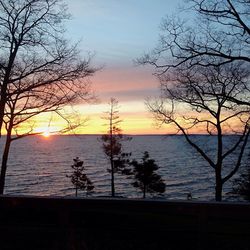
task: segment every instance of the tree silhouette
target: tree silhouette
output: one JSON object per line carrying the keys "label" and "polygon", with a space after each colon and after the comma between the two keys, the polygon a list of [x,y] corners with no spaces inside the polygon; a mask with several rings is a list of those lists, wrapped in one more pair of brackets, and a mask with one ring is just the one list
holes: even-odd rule
{"label": "tree silhouette", "polygon": [[130,163],[133,167],[133,171],[132,171],[134,176],[135,182],[132,183],[134,187],[139,188],[143,193],[143,198],[146,198],[146,193],[158,193],[160,194],[165,192],[166,185],[160,175],[155,172],[159,169],[158,165],[155,162],[155,160],[149,158],[149,152],[145,151],[141,162],[134,160]]}
{"label": "tree silhouette", "polygon": [[[159,79],[161,83],[162,96],[153,104],[148,105],[150,110],[154,113],[157,120],[162,124],[172,124],[185,136],[186,140],[204,159],[215,172],[216,192],[216,201],[222,200],[222,185],[231,178],[239,169],[249,135],[249,117],[250,95],[249,88],[250,36],[249,19],[250,15],[249,0],[239,0],[188,0],[181,13],[192,12],[194,18],[187,20],[174,16],[164,18],[161,25],[160,41],[154,50],[137,60],[139,64],[154,66],[155,74]],[[201,131],[210,135],[215,135],[217,140],[215,156],[211,157],[200,145],[192,140],[190,133]],[[224,172],[225,176],[221,175],[225,166],[225,159],[237,151],[238,153],[232,169]],[[224,142],[225,134],[233,134],[238,136],[236,142],[231,144],[228,151]]]}
{"label": "tree silhouette", "polygon": [[244,172],[240,174],[240,177],[234,180],[233,192],[231,193],[237,194],[244,198],[245,200],[250,201],[250,168],[248,167]]}
{"label": "tree silhouette", "polygon": [[[250,132],[249,123],[249,106],[238,105],[231,101],[231,97],[238,99],[244,97],[246,91],[245,84],[248,79],[249,73],[244,64],[237,63],[206,67],[196,66],[195,70],[183,67],[161,77],[161,87],[162,93],[161,98],[152,103],[148,103],[149,108],[157,120],[162,124],[171,124],[177,129],[177,133],[183,134],[187,142],[194,148],[213,170],[215,174],[215,199],[221,202],[223,185],[239,170]],[[215,149],[212,155],[197,140],[189,135],[198,131],[216,137]],[[232,161],[231,170],[225,161],[233,155],[234,157]],[[235,135],[228,145],[226,142],[227,134]]]}
{"label": "tree silhouette", "polygon": [[68,15],[66,9],[61,0],[36,0],[18,1],[0,0],[0,81],[0,137],[4,124],[7,132],[6,141],[2,160],[0,180],[0,194],[4,193],[5,178],[7,167],[7,163],[11,142],[33,132],[28,129],[24,134],[16,133],[15,137],[12,135],[22,123],[32,122],[32,118],[42,113],[55,112],[59,112],[62,107],[80,100],[89,101],[93,96],[90,89],[90,82],[86,79],[96,71],[90,64],[91,58],[88,54],[86,59],[79,58],[78,44],[71,44],[64,37],[64,21],[68,19]]}
{"label": "tree silhouette", "polygon": [[110,106],[110,110],[106,112],[106,116],[102,118],[108,121],[108,129],[107,134],[101,135],[101,139],[103,142],[103,150],[105,154],[108,158],[110,162],[110,167],[108,170],[109,173],[111,173],[111,196],[114,197],[115,195],[115,179],[114,175],[118,172],[126,172],[126,168],[130,154],[123,153],[122,144],[123,140],[124,141],[130,140],[131,138],[122,134],[122,131],[119,126],[122,121],[119,116],[118,102],[115,98],[111,98],[109,105]]}
{"label": "tree silhouette", "polygon": [[85,172],[84,174],[85,168],[83,164],[85,162],[81,161],[77,156],[74,160],[73,158],[74,164],[71,166],[74,172],[70,175],[67,175],[67,177],[71,178],[71,181],[72,183],[75,187],[75,195],[77,198],[78,194],[78,190],[81,190],[86,191],[86,195],[88,195],[94,188],[94,186],[90,179],[87,176]]}
{"label": "tree silhouette", "polygon": [[[174,69],[182,69],[183,67],[195,70],[197,66],[207,67],[212,66],[218,66],[227,64],[231,64],[236,62],[243,63],[249,68],[250,58],[250,45],[249,41],[250,37],[250,6],[248,0],[220,0],[187,0],[181,10],[182,16],[175,15],[168,16],[162,20],[159,42],[154,50],[137,59],[138,63],[144,65],[152,65],[155,69],[155,74],[159,77]],[[245,92],[248,92],[247,98],[237,98],[233,96],[226,98],[239,105],[246,105],[250,106],[249,93],[249,84],[247,81]],[[181,17],[187,13],[189,19]]]}
{"label": "tree silhouette", "polygon": [[[190,67],[197,65],[204,66],[216,66],[237,61],[250,62],[249,46],[250,30],[249,24],[250,12],[249,1],[247,0],[193,0],[189,0],[185,2],[184,8],[180,12],[182,16],[171,15],[164,18],[160,26],[161,30],[160,41],[157,47],[150,53],[145,55],[137,61],[144,64],[150,64],[156,67],[158,73],[160,74],[170,69],[186,64]],[[186,13],[190,14],[188,19],[181,17]]]}
{"label": "tree silhouette", "polygon": [[[241,174],[235,180],[234,178],[233,184],[233,188],[232,193],[240,196],[245,200],[250,201],[250,166],[248,162],[244,169],[242,169]],[[248,157],[248,161],[249,163],[250,156],[249,154]]]}

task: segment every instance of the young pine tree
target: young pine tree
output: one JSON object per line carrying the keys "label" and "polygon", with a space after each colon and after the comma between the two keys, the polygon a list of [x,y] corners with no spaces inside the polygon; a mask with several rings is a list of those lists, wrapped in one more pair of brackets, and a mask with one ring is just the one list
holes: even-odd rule
{"label": "young pine tree", "polygon": [[238,195],[244,199],[245,200],[249,202],[250,202],[250,165],[247,165],[244,170],[240,175],[240,176],[233,181],[233,188],[232,192],[234,195]]}
{"label": "young pine tree", "polygon": [[102,147],[105,154],[109,160],[110,164],[110,168],[108,168],[108,172],[111,173],[111,196],[114,197],[115,195],[115,173],[120,172],[120,173],[127,172],[126,167],[129,161],[128,159],[131,154],[123,153],[122,145],[122,141],[130,140],[130,138],[122,134],[122,130],[119,126],[122,121],[119,116],[118,102],[115,98],[111,98],[109,105],[110,106],[109,111],[105,112],[106,116],[102,118],[108,121],[107,126],[108,126],[108,130],[106,134],[102,135],[101,139],[103,143]]}
{"label": "young pine tree", "polygon": [[85,162],[81,161],[77,156],[74,160],[73,158],[74,164],[71,166],[73,170],[73,173],[67,177],[71,178],[71,181],[75,188],[75,192],[76,198],[78,194],[78,190],[82,190],[86,191],[86,195],[88,195],[94,188],[94,186],[90,179],[87,176],[85,172],[84,174],[85,168],[83,164]]}
{"label": "young pine tree", "polygon": [[134,187],[139,188],[143,193],[143,198],[146,198],[146,193],[158,193],[160,194],[165,192],[166,185],[160,175],[155,172],[159,169],[158,165],[155,162],[155,160],[149,158],[149,152],[145,151],[141,162],[134,160],[130,163],[134,167],[133,172],[135,182],[132,183]]}

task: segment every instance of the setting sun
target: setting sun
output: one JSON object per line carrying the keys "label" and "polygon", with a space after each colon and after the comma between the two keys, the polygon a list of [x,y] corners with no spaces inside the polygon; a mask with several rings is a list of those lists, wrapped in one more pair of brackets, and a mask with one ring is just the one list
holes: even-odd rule
{"label": "setting sun", "polygon": [[42,133],[42,136],[47,138],[51,136],[49,135],[51,135],[49,131],[46,131]]}

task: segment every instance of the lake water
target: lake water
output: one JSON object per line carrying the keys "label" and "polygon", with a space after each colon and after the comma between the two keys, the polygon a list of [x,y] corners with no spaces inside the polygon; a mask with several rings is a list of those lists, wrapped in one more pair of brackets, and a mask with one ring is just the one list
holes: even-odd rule
{"label": "lake water", "polygon": [[[107,171],[108,166],[108,161],[102,150],[102,144],[96,135],[79,135],[77,136],[52,136],[47,139],[41,136],[29,137],[13,142],[11,149],[7,173],[6,182],[5,194],[16,195],[66,196],[74,196],[74,189],[69,178],[65,177],[72,172],[71,166],[73,162],[73,158],[78,157],[85,162],[86,168],[86,172],[95,185],[95,190],[92,196],[110,196],[110,175]],[[194,149],[187,144],[183,136],[163,136],[155,135],[153,136],[133,136],[132,140],[124,143],[124,152],[132,152],[132,158],[139,160],[142,156],[144,151],[148,151],[151,158],[155,159],[160,168],[158,171],[162,176],[166,184],[166,192],[158,198],[165,199],[186,199],[188,193],[191,192],[193,197],[200,200],[214,200],[214,173],[212,168],[196,153]],[[128,179],[117,174],[115,178],[116,195],[128,197],[141,197],[141,192],[133,187]],[[202,136],[195,135],[191,138],[205,148],[206,151],[212,158],[215,151],[216,137]],[[225,195],[231,191],[232,184],[229,181],[224,188],[225,199],[229,199],[229,195]],[[224,172],[228,172],[233,163],[233,156],[227,160],[227,166]],[[225,140],[229,148],[231,142],[238,138],[231,136],[227,136]],[[243,167],[247,160],[246,156],[243,161]],[[1,144],[3,144],[4,136],[1,140]]]}

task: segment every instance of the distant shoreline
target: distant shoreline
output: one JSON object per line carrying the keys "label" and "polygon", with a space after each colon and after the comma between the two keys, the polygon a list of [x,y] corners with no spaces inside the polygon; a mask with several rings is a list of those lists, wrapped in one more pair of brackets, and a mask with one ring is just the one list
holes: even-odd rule
{"label": "distant shoreline", "polygon": [[[182,137],[185,135],[181,134],[123,134],[126,136],[160,136],[171,137],[173,136],[178,137],[178,136]],[[51,136],[101,136],[106,133],[100,134],[55,134],[51,133]],[[217,136],[217,135],[199,134],[191,134],[188,136],[207,136],[205,137]],[[241,135],[231,134],[224,134],[223,136],[239,136]],[[35,135],[29,135],[32,136],[43,136],[43,134],[37,134]],[[4,137],[7,135],[5,134],[1,135]]]}

